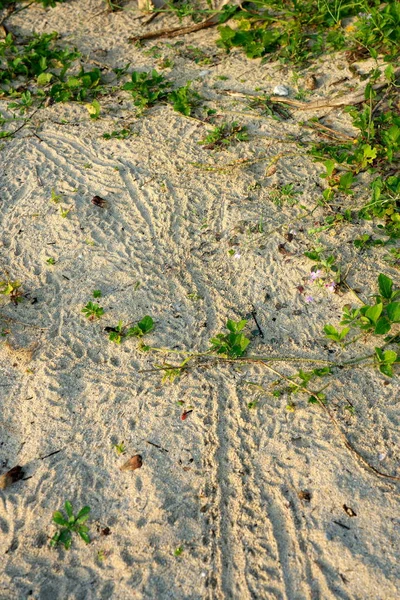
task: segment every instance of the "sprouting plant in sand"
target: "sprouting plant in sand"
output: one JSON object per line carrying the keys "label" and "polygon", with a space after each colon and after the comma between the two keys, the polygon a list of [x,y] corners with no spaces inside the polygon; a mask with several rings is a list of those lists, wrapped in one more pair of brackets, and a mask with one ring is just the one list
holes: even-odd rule
{"label": "sprouting plant in sand", "polygon": [[195,91],[191,87],[191,83],[189,80],[186,85],[177,89],[172,91],[168,96],[168,100],[172,103],[174,110],[183,114],[186,116],[190,116],[195,108],[198,106],[201,96]]}
{"label": "sprouting plant in sand", "polygon": [[16,305],[21,302],[23,298],[23,294],[21,288],[22,285],[21,282],[7,278],[8,279],[0,280],[0,294],[9,297],[12,302]]}
{"label": "sprouting plant in sand", "polygon": [[74,517],[72,504],[68,501],[66,501],[64,507],[65,512],[67,516],[65,517],[61,511],[54,512],[52,522],[61,527],[61,529],[54,534],[50,541],[50,546],[55,547],[58,545],[62,545],[67,549],[69,549],[72,543],[73,532],[79,535],[86,544],[90,543],[89,530],[85,523],[89,517],[89,514],[91,510],[89,506],[84,506]]}
{"label": "sprouting plant in sand", "polygon": [[149,316],[147,315],[144,317],[133,326],[129,326],[132,324],[123,325],[123,322],[120,320],[116,326],[112,327],[106,327],[105,331],[109,333],[109,340],[119,344],[123,341],[121,340],[131,337],[135,337],[140,338],[142,337],[154,329],[154,320]]}
{"label": "sprouting plant in sand", "polygon": [[124,84],[122,89],[131,92],[133,98],[134,104],[138,109],[143,110],[154,105],[156,103],[167,99],[171,84],[163,75],[158,73],[155,69],[148,73],[135,71],[131,73],[131,81]]}
{"label": "sprouting plant in sand", "polygon": [[235,142],[247,141],[249,139],[246,126],[240,125],[235,121],[231,123],[226,122],[216,127],[210,132],[207,135],[200,143],[207,149],[221,149],[230,145]]}
{"label": "sprouting plant in sand", "polygon": [[97,303],[95,303],[91,301],[89,301],[82,309],[82,311],[88,319],[93,321],[94,320],[100,318],[104,313],[104,309]]}
{"label": "sprouting plant in sand", "polygon": [[298,202],[296,196],[302,192],[294,190],[294,183],[291,184],[286,184],[277,189],[272,190],[270,196],[271,201],[275,203],[277,206],[281,206],[285,204],[292,206]]}
{"label": "sprouting plant in sand", "polygon": [[242,332],[248,322],[245,319],[237,322],[229,319],[227,322],[226,327],[229,332],[228,334],[221,333],[210,339],[211,351],[230,358],[238,358],[243,356],[250,342],[250,341]]}
{"label": "sprouting plant in sand", "polygon": [[114,444],[113,443],[113,448],[114,448],[118,456],[125,454],[126,450],[125,444],[123,440],[122,442]]}

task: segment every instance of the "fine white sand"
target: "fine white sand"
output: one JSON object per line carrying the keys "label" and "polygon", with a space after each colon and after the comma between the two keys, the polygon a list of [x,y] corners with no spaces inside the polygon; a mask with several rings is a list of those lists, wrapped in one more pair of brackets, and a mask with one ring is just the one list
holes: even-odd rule
{"label": "fine white sand", "polygon": [[[15,35],[59,31],[61,43],[78,48],[85,55],[85,65],[161,70],[158,61],[169,57],[175,65],[163,73],[178,86],[190,81],[221,120],[236,120],[249,128],[250,140],[216,153],[198,144],[212,127],[178,114],[169,105],[157,105],[138,119],[129,94],[120,92],[101,100],[101,119],[91,122],[85,107],[75,103],[43,107],[13,139],[3,143],[0,153],[1,274],[20,281],[27,297],[16,307],[5,298],[0,301],[0,327],[9,331],[0,344],[1,473],[18,464],[24,466],[27,479],[0,492],[1,600],[23,599],[270,600],[396,600],[399,596],[399,495],[395,483],[376,477],[351,456],[326,414],[304,396],[294,396],[295,412],[287,411],[288,395],[272,396],[277,376],[259,365],[192,369],[173,383],[161,383],[162,374],[148,370],[163,362],[162,355],[140,352],[135,338],[118,345],[109,342],[103,328],[152,315],[156,329],[144,340],[150,345],[190,351],[206,351],[209,338],[222,330],[228,318],[240,319],[255,307],[265,338],[253,336],[249,353],[338,360],[339,350],[323,339],[322,328],[326,322],[338,324],[344,303],[358,304],[350,290],[332,294],[307,281],[312,263],[302,255],[321,240],[349,271],[348,282],[365,299],[376,290],[377,273],[397,274],[383,260],[385,249],[359,254],[351,241],[372,227],[349,225],[312,235],[308,230],[324,223],[322,207],[307,215],[323,192],[322,168],[299,146],[287,142],[289,135],[308,143],[317,137],[298,123],[316,114],[298,110],[282,123],[249,108],[241,94],[272,91],[277,83],[289,86],[293,98],[297,90],[290,67],[247,59],[239,50],[227,55],[215,46],[217,31],[212,29],[174,40],[156,40],[138,48],[127,40],[141,29],[135,12],[105,13],[102,0],[70,1],[48,10],[34,4],[7,20]],[[326,391],[333,414],[356,449],[378,470],[399,475],[398,379],[387,380],[371,368],[353,369],[335,375]],[[75,538],[70,551],[48,547],[53,533],[52,515],[67,499],[77,509],[90,505],[90,546]],[[343,56],[316,62],[308,71],[315,73],[319,86],[306,100],[326,99],[362,90],[363,82],[350,72]],[[271,200],[274,189],[293,182],[299,204],[279,206]],[[92,323],[80,312],[98,288],[105,316]],[[325,124],[352,134],[344,111],[326,108]],[[264,158],[249,166],[218,172],[197,168],[195,162],[220,168],[239,159]],[[144,458],[141,470],[121,472],[118,467],[137,452]],[[101,134],[131,126],[134,135],[126,140],[104,140]],[[189,45],[202,49],[210,59],[205,65],[194,62]],[[148,30],[177,24],[173,18],[156,18]],[[362,343],[347,349],[345,358],[366,352]],[[277,362],[276,368],[289,376],[299,367]],[[107,208],[97,207],[90,201],[95,194],[107,200]],[[127,453],[119,457],[112,445],[124,441]],[[51,189],[63,196],[59,206],[51,202]],[[3,116],[11,114],[4,99],[0,105]],[[66,218],[60,216],[60,206],[71,209]],[[177,364],[179,358],[170,354],[165,360]],[[292,229],[295,233],[291,243],[284,237]],[[351,401],[355,415],[344,408]],[[265,393],[247,382],[263,385]],[[344,504],[357,514],[350,518]],[[249,320],[247,335],[256,328]],[[181,412],[192,409],[185,421]],[[278,252],[281,243],[289,253]]]}

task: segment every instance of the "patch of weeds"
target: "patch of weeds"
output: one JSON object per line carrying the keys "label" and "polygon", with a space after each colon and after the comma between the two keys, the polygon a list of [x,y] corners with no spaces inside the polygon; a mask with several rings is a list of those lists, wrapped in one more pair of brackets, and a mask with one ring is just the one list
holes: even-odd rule
{"label": "patch of weeds", "polygon": [[240,125],[236,122],[229,123],[225,122],[214,128],[200,143],[207,149],[221,149],[230,145],[236,142],[248,141],[249,139],[246,126]]}
{"label": "patch of weeds", "polygon": [[391,248],[393,249],[390,249],[388,254],[386,254],[383,258],[389,265],[395,268],[400,268],[400,249],[395,248]]}
{"label": "patch of weeds", "polygon": [[226,327],[230,333],[227,334],[221,333],[210,339],[211,346],[210,351],[214,352],[233,359],[238,358],[244,355],[249,344],[250,340],[242,332],[248,322],[245,320],[241,320],[237,322],[230,319],[227,322]]}
{"label": "patch of weeds", "polygon": [[[386,54],[392,59],[399,53],[399,40],[400,20],[398,2],[389,2],[383,11],[379,5],[368,2],[365,7],[366,13],[360,13],[360,8],[365,6],[349,2],[306,0],[300,2],[280,0],[257,0],[250,6],[245,5],[233,16],[237,21],[237,27],[219,26],[220,39],[216,43],[228,52],[234,47],[241,47],[249,58],[254,58],[266,56],[286,62],[302,63],[329,50],[333,51],[350,47],[352,51],[367,50],[373,58],[377,58],[378,52]],[[342,26],[343,18],[355,17],[355,24],[347,27]]]}
{"label": "patch of weeds", "polygon": [[378,177],[371,184],[372,193],[370,201],[362,207],[359,213],[359,217],[366,220],[370,220],[375,217],[391,224],[393,229],[400,230],[400,177],[392,175],[386,178]]}
{"label": "patch of weeds", "polygon": [[83,541],[88,545],[90,542],[90,538],[88,533],[89,529],[84,523],[89,519],[90,507],[88,506],[83,507],[76,516],[74,516],[72,504],[68,501],[66,501],[64,507],[67,519],[61,511],[54,512],[53,517],[53,522],[61,527],[61,529],[55,533],[51,539],[50,544],[53,548],[59,545],[63,545],[65,549],[69,549],[72,543],[72,534],[75,533],[80,536]]}
{"label": "patch of weeds", "polygon": [[291,117],[291,113],[283,104],[272,101],[268,95],[264,94],[263,96],[254,97],[248,100],[248,106],[251,108],[261,110],[263,114],[270,116],[278,121],[285,120]]}
{"label": "patch of weeds", "polygon": [[313,250],[304,252],[305,256],[316,263],[311,268],[310,281],[316,282],[322,278],[322,276],[331,277],[336,283],[340,283],[341,277],[341,270],[340,265],[337,264],[337,258],[333,255],[326,255],[321,249],[317,248]]}
{"label": "patch of weeds", "polygon": [[186,116],[190,116],[196,106],[198,106],[201,96],[195,91],[191,89],[191,82],[189,81],[186,85],[175,90],[171,92],[168,96],[168,100],[172,103],[174,110],[183,114]]}
{"label": "patch of weeds", "polygon": [[137,322],[137,324],[132,327],[129,327],[129,324],[124,326],[122,321],[119,321],[117,326],[113,327],[107,327],[106,330],[109,334],[109,340],[119,344],[125,339],[132,337],[136,337],[140,338],[150,332],[154,329],[154,322],[152,318],[147,315]]}
{"label": "patch of weeds", "polygon": [[83,313],[84,313],[87,318],[92,321],[96,319],[99,319],[104,314],[104,310],[99,304],[89,301],[81,311]]}
{"label": "patch of weeds", "polygon": [[131,92],[135,106],[142,111],[147,108],[155,105],[156,103],[167,99],[169,91],[170,91],[171,83],[167,81],[163,75],[158,73],[155,69],[150,73],[133,71],[131,75],[131,81],[124,84],[122,89]]}
{"label": "patch of weeds", "polygon": [[128,129],[122,128],[124,129],[112,131],[111,133],[104,133],[102,136],[103,138],[108,140],[111,139],[128,139],[131,135],[132,133],[130,129]]}
{"label": "patch of weeds", "polygon": [[341,324],[359,328],[362,332],[369,333],[376,335],[384,335],[388,333],[393,325],[400,322],[400,302],[396,300],[400,295],[400,290],[393,289],[393,281],[388,277],[381,273],[378,278],[379,293],[375,297],[375,303],[370,305],[365,304],[363,307],[354,309],[349,306],[345,306],[344,309]]}
{"label": "patch of weeds", "polygon": [[294,183],[291,184],[284,184],[281,188],[272,190],[270,196],[271,201],[278,206],[285,204],[292,206],[298,202],[296,196],[302,193],[294,190]]}

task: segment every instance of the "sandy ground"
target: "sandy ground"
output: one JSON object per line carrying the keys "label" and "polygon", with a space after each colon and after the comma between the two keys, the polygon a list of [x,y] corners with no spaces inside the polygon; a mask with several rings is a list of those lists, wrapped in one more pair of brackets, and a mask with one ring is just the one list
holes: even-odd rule
{"label": "sandy ground", "polygon": [[[163,358],[139,352],[134,338],[118,346],[109,342],[103,328],[151,315],[157,325],[146,341],[153,346],[202,351],[230,318],[243,318],[254,304],[265,338],[252,336],[251,354],[335,358],[340,353],[321,338],[324,323],[338,323],[343,304],[355,302],[351,293],[331,294],[307,283],[311,264],[302,254],[320,239],[350,268],[349,282],[365,299],[373,291],[380,270],[396,278],[379,249],[361,257],[353,248],[352,239],[369,228],[346,226],[334,232],[308,235],[307,230],[322,220],[322,210],[300,219],[321,195],[320,166],[293,144],[279,142],[291,135],[306,141],[313,138],[297,123],[308,116],[299,111],[281,123],[248,108],[242,98],[226,94],[224,90],[253,94],[257,87],[270,93],[276,83],[286,84],[295,95],[292,69],[250,60],[237,51],[227,56],[215,46],[216,31],[211,30],[167,43],[161,39],[138,49],[126,40],[140,28],[133,12],[105,14],[101,0],[70,1],[46,11],[36,4],[9,19],[8,26],[17,33],[60,31],[62,42],[78,46],[90,62],[149,70],[160,60],[145,51],[155,45],[176,64],[163,72],[180,86],[189,80],[221,117],[248,125],[251,140],[217,153],[198,145],[208,127],[162,105],[137,119],[127,92],[102,100],[102,119],[91,122],[85,108],[75,103],[42,108],[19,134],[2,146],[0,158],[1,270],[20,280],[28,297],[17,307],[3,299],[0,309],[2,326],[11,331],[0,344],[1,470],[24,464],[27,478],[0,493],[1,599],[174,599],[394,600],[399,597],[399,497],[397,484],[378,478],[355,462],[321,409],[299,396],[294,413],[286,410],[288,398],[257,391],[245,382],[254,381],[270,389],[275,377],[260,366],[194,369],[173,384],[162,384],[160,373],[142,371],[153,368]],[[398,379],[386,380],[372,369],[351,369],[336,376],[327,393],[336,417],[354,446],[376,467],[393,475],[399,474]],[[76,509],[90,505],[90,546],[76,539],[70,551],[49,548],[48,539],[56,530],[50,518],[69,499]],[[309,98],[313,100],[363,88],[341,57],[312,66],[320,85]],[[279,207],[271,201],[271,189],[290,183],[301,193],[299,205]],[[80,312],[96,288],[103,292],[104,318],[91,324]],[[219,165],[262,155],[268,157],[247,168],[218,173],[197,168],[192,163]],[[101,134],[130,125],[135,135],[127,140],[104,140]],[[141,470],[121,473],[121,464],[136,452],[144,457]],[[342,111],[327,111],[326,123],[350,132]],[[212,60],[201,66],[190,58],[189,45],[201,48]],[[63,195],[62,206],[71,209],[66,219],[50,201],[51,189]],[[279,152],[289,152],[269,178],[265,167]],[[99,208],[90,202],[95,194],[107,199],[108,208]],[[127,455],[118,457],[112,445],[125,440]],[[155,19],[153,29],[173,23],[167,19]],[[354,416],[344,409],[348,400],[356,407]],[[290,375],[294,368],[284,364],[278,368]],[[285,237],[289,229],[296,232],[290,244]],[[338,86],[329,85],[346,76],[350,79]],[[259,399],[258,407],[249,410],[247,403]],[[304,295],[313,294],[314,302],[307,305]],[[2,114],[9,114],[6,101],[1,103]],[[194,409],[183,422],[182,410]],[[343,508],[344,504],[356,514],[351,518]],[[277,251],[283,242],[289,254]],[[45,261],[54,256],[54,267]]]}

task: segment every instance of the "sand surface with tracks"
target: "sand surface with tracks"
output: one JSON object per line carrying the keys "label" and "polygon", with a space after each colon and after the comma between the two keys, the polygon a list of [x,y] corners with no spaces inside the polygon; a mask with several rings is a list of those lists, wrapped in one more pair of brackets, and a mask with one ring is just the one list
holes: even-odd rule
{"label": "sand surface with tracks", "polygon": [[[376,290],[376,274],[382,271],[396,278],[379,250],[367,259],[353,248],[352,239],[369,228],[355,225],[309,234],[323,219],[323,209],[315,206],[323,188],[322,167],[305,153],[315,134],[298,124],[316,113],[292,109],[290,118],[280,121],[249,107],[243,95],[262,90],[270,95],[277,83],[288,86],[293,97],[297,89],[290,67],[248,59],[238,50],[228,55],[214,44],[218,34],[215,28],[173,40],[156,40],[138,48],[127,40],[141,28],[135,12],[106,13],[102,0],[71,1],[47,10],[35,4],[8,19],[8,28],[18,36],[57,31],[62,44],[79,48],[87,67],[100,66],[111,79],[112,69],[131,63],[129,70],[161,70],[158,62],[170,58],[174,65],[162,72],[177,86],[191,80],[208,108],[216,110],[215,123],[235,120],[248,127],[250,139],[217,152],[198,144],[212,128],[200,111],[197,119],[186,118],[163,103],[138,116],[127,91],[101,98],[101,119],[92,122],[84,105],[73,103],[43,106],[14,138],[3,142],[0,152],[0,271],[21,282],[25,298],[18,306],[1,299],[0,326],[8,331],[0,344],[0,459],[3,472],[17,464],[24,466],[27,478],[0,493],[1,599],[232,600],[394,600],[399,597],[399,487],[364,468],[346,448],[327,414],[303,395],[293,396],[294,410],[287,410],[288,394],[273,395],[278,376],[259,365],[223,365],[189,370],[173,383],[161,383],[162,374],[153,370],[165,357],[140,351],[134,338],[115,345],[103,329],[152,315],[156,328],[144,339],[151,346],[202,353],[229,318],[239,320],[255,308],[263,339],[250,318],[245,332],[252,338],[248,354],[337,360],[343,353],[323,339],[323,324],[339,322],[343,305],[358,303],[348,288],[334,294],[309,282],[311,262],[302,255],[320,240],[349,267],[348,282],[365,299]],[[336,373],[327,390],[330,406],[344,434],[375,468],[395,476],[399,474],[399,408],[398,379],[387,380],[373,369],[349,369]],[[89,504],[91,545],[76,539],[70,550],[49,548],[49,538],[56,530],[50,518],[69,499],[76,509]],[[306,73],[315,73],[319,86],[307,98],[308,102],[364,89],[341,56],[316,62]],[[92,298],[92,290],[101,290],[104,317],[92,323],[80,311]],[[352,130],[342,109],[325,108],[325,124],[351,135]],[[274,191],[290,183],[298,193],[295,205],[274,203]],[[143,456],[143,467],[131,473],[118,469],[134,453]],[[127,127],[133,131],[128,140],[104,139],[102,134]],[[176,25],[172,17],[158,17],[147,30]],[[291,376],[300,365],[273,363],[278,371]],[[51,199],[52,189],[61,196],[66,219]],[[125,442],[126,454],[118,457],[112,444]],[[108,201],[104,208],[90,202],[95,194]],[[206,59],[196,63],[193,47],[202,50]],[[5,99],[0,102],[3,117],[12,114]],[[170,353],[164,360],[177,365],[179,359]]]}

